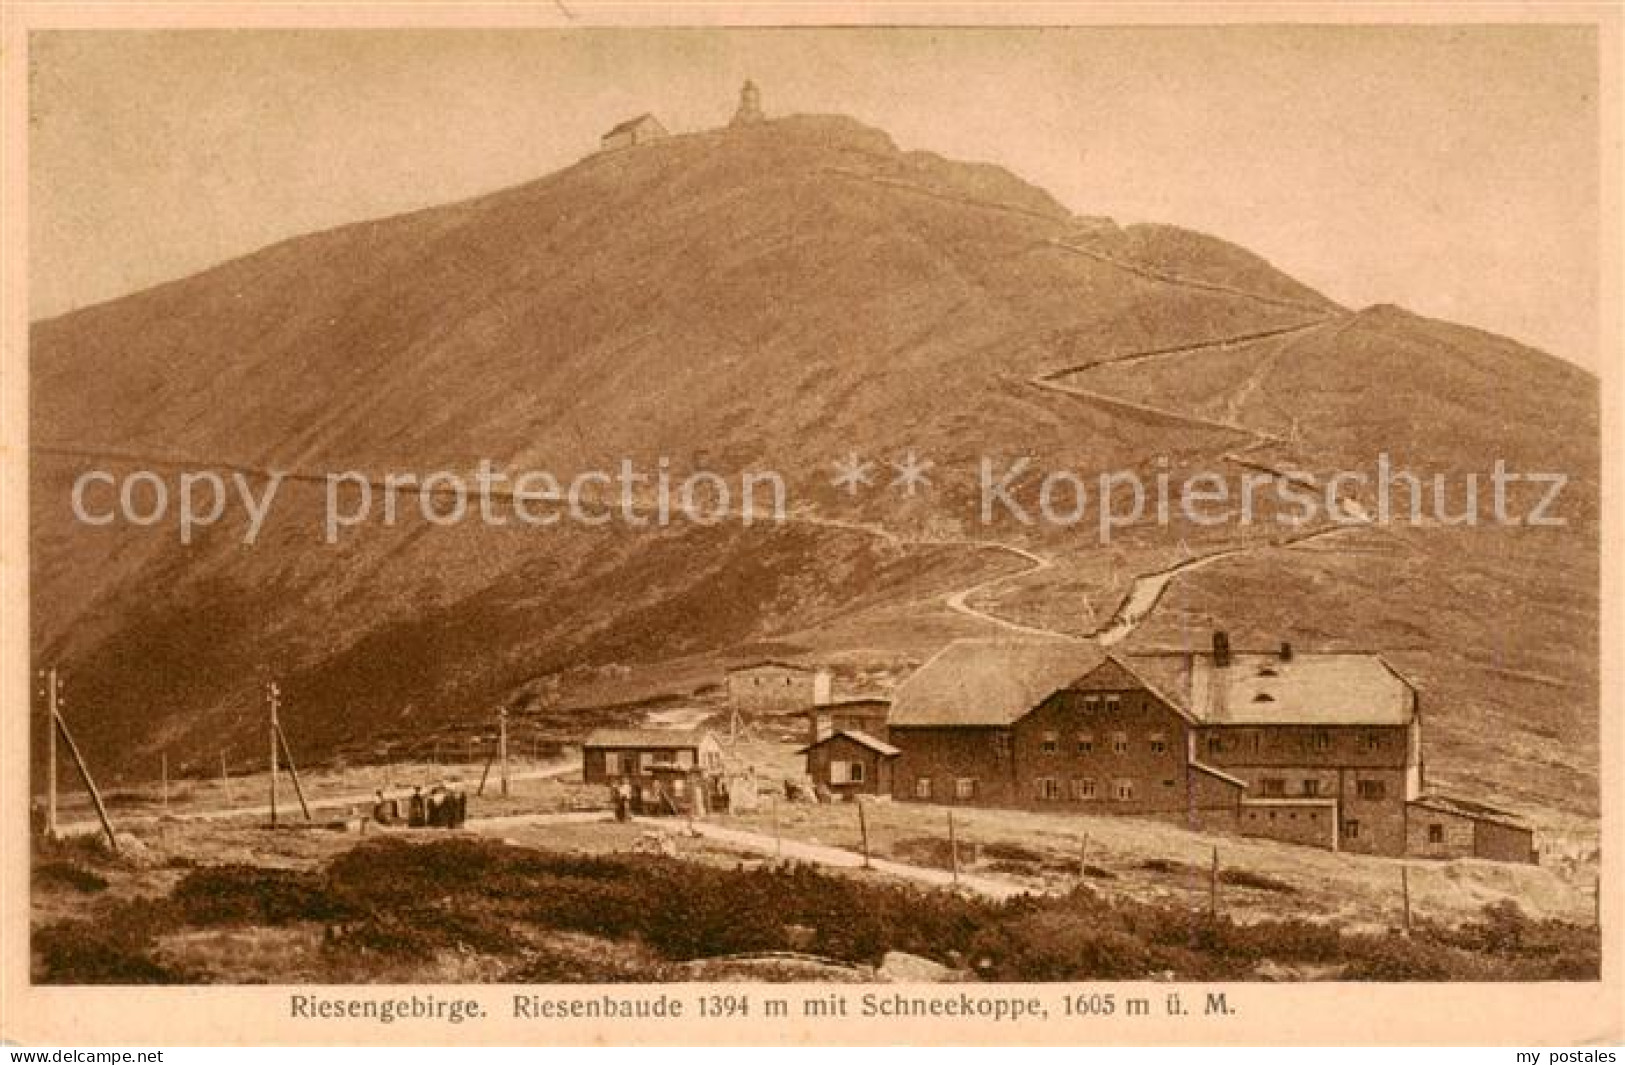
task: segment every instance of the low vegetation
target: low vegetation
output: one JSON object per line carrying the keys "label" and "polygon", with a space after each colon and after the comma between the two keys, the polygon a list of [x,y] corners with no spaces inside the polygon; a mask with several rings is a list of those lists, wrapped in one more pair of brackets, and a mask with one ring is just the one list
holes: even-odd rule
{"label": "low vegetation", "polygon": [[308,872],[225,864],[191,869],[164,898],[99,902],[89,917],[50,925],[35,932],[36,980],[51,983],[209,982],[223,975],[175,944],[202,933],[235,929],[296,930],[315,942],[326,974],[433,972],[446,956],[484,958],[489,979],[569,982],[670,979],[691,971],[682,966],[702,959],[785,951],[822,956],[849,967],[875,965],[889,950],[925,955],[973,977],[996,980],[1340,978],[1378,980],[1564,980],[1598,978],[1600,945],[1595,931],[1564,922],[1530,919],[1513,903],[1496,904],[1459,927],[1421,924],[1410,935],[1354,933],[1300,919],[1240,923],[1185,906],[1104,898],[1086,885],[1060,896],[1027,896],[1000,902],[821,872],[802,865],[724,867],[637,855],[576,856],[461,838],[415,844],[392,838],[363,844]]}

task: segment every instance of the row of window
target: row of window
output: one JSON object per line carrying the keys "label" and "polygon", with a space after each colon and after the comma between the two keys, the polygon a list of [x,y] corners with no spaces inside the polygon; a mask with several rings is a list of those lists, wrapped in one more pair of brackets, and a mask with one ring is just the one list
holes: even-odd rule
{"label": "row of window", "polygon": [[[1383,801],[1387,796],[1386,780],[1356,779],[1356,793],[1359,799],[1370,801]],[[1282,778],[1274,777],[1261,777],[1258,782],[1260,795],[1267,798],[1281,798],[1287,795],[1286,781]],[[1322,782],[1319,778],[1305,778],[1300,783],[1298,794],[1303,797],[1317,797],[1323,795]]]}
{"label": "row of window", "polygon": [[[954,779],[953,786],[953,798],[961,801],[974,799],[977,795],[977,779],[965,777]],[[923,800],[931,800],[934,796],[934,788],[933,779],[929,777],[918,777],[915,783],[915,798]]]}
{"label": "row of window", "polygon": [[[1244,752],[1257,753],[1263,745],[1263,730],[1244,730],[1208,734],[1206,742],[1208,754],[1215,755]],[[1354,742],[1356,750],[1365,752],[1391,749],[1398,740],[1394,735],[1386,731],[1370,730],[1357,733]],[[1301,750],[1315,752],[1328,752],[1336,745],[1333,733],[1325,730],[1296,733],[1296,747]],[[1278,749],[1286,744],[1280,741],[1281,734],[1271,731],[1272,748]]]}
{"label": "row of window", "polygon": [[[1034,780],[1034,793],[1037,799],[1048,801],[1062,801],[1064,796],[1069,796],[1072,801],[1083,802],[1097,801],[1103,796],[1100,782],[1093,778],[1074,778],[1069,781],[1069,787],[1063,791],[1063,780],[1053,777],[1041,777]],[[1111,780],[1107,794],[1112,801],[1127,802],[1134,801],[1137,796],[1137,781],[1126,778]],[[976,798],[979,784],[975,778],[956,778],[953,783],[953,798],[959,801],[967,801]],[[915,798],[928,801],[934,798],[934,780],[929,777],[917,777],[915,783]],[[1162,783],[1165,788],[1176,787],[1175,779],[1165,779]]]}
{"label": "row of window", "polygon": [[[1128,754],[1131,748],[1129,733],[1122,731],[1114,731],[1109,736],[1110,750],[1116,754]],[[1073,739],[1075,754],[1089,754],[1095,750],[1095,737],[1093,733],[1079,732]],[[1041,751],[1045,754],[1059,754],[1061,745],[1060,733],[1050,731],[1043,734],[1041,742]],[[1168,750],[1168,739],[1165,733],[1155,732],[1146,737],[1150,753],[1161,754]]]}

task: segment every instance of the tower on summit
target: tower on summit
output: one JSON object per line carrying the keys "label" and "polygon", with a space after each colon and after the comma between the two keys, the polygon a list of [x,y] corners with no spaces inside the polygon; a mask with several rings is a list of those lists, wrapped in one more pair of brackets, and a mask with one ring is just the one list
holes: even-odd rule
{"label": "tower on summit", "polygon": [[760,102],[760,93],[753,81],[746,80],[741,89],[738,107],[730,124],[736,126],[757,123],[764,120]]}

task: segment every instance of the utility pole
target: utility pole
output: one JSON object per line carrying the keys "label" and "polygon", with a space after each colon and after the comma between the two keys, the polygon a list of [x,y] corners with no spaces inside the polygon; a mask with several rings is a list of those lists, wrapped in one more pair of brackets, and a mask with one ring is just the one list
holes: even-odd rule
{"label": "utility pole", "polygon": [[498,755],[500,760],[500,793],[504,798],[509,795],[508,733],[508,712],[505,706],[498,711],[499,735]]}
{"label": "utility pole", "polygon": [[276,829],[278,816],[277,807],[278,776],[280,756],[279,747],[280,727],[278,721],[278,707],[280,692],[277,683],[273,680],[268,682],[267,697],[269,712],[270,771],[269,776],[269,807],[270,827]]}
{"label": "utility pole", "polygon": [[59,731],[62,740],[74,761],[82,780],[90,794],[94,807],[108,839],[110,850],[117,854],[119,850],[116,833],[107,812],[100,793],[78,748],[61,715],[57,712],[53,719],[54,728]]}
{"label": "utility pole", "polygon": [[860,825],[860,834],[864,868],[870,868],[871,864],[868,835],[864,807],[861,797],[854,796],[858,811],[858,817]]}
{"label": "utility pole", "polygon": [[312,816],[303,791],[302,786],[286,735],[278,722],[275,731],[276,739],[280,742],[282,754],[294,788],[304,818],[308,822],[313,820]]}
{"label": "utility pole", "polygon": [[46,690],[48,705],[46,772],[47,782],[47,794],[44,832],[48,840],[56,840],[58,821],[58,785],[57,722],[59,715],[60,691],[60,680],[57,668],[51,667],[46,673]]}
{"label": "utility pole", "polygon": [[960,874],[959,856],[953,811],[951,807],[947,810],[947,820],[953,885],[957,888],[959,884]]}

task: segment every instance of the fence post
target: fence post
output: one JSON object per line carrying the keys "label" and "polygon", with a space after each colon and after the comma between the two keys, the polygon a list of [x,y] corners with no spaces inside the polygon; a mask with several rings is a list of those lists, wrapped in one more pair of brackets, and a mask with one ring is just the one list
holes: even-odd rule
{"label": "fence post", "polygon": [[1216,922],[1218,914],[1219,857],[1217,848],[1215,845],[1212,850],[1212,857],[1209,881],[1210,906],[1209,904],[1210,920]]}
{"label": "fence post", "polygon": [[1402,903],[1403,909],[1403,929],[1406,936],[1410,935],[1412,931],[1412,918],[1410,894],[1408,880],[1408,864],[1401,864],[1401,871]]}
{"label": "fence post", "polygon": [[858,809],[858,817],[860,825],[860,834],[864,868],[871,868],[871,863],[866,818],[864,810],[864,804],[860,798],[855,798]]}

